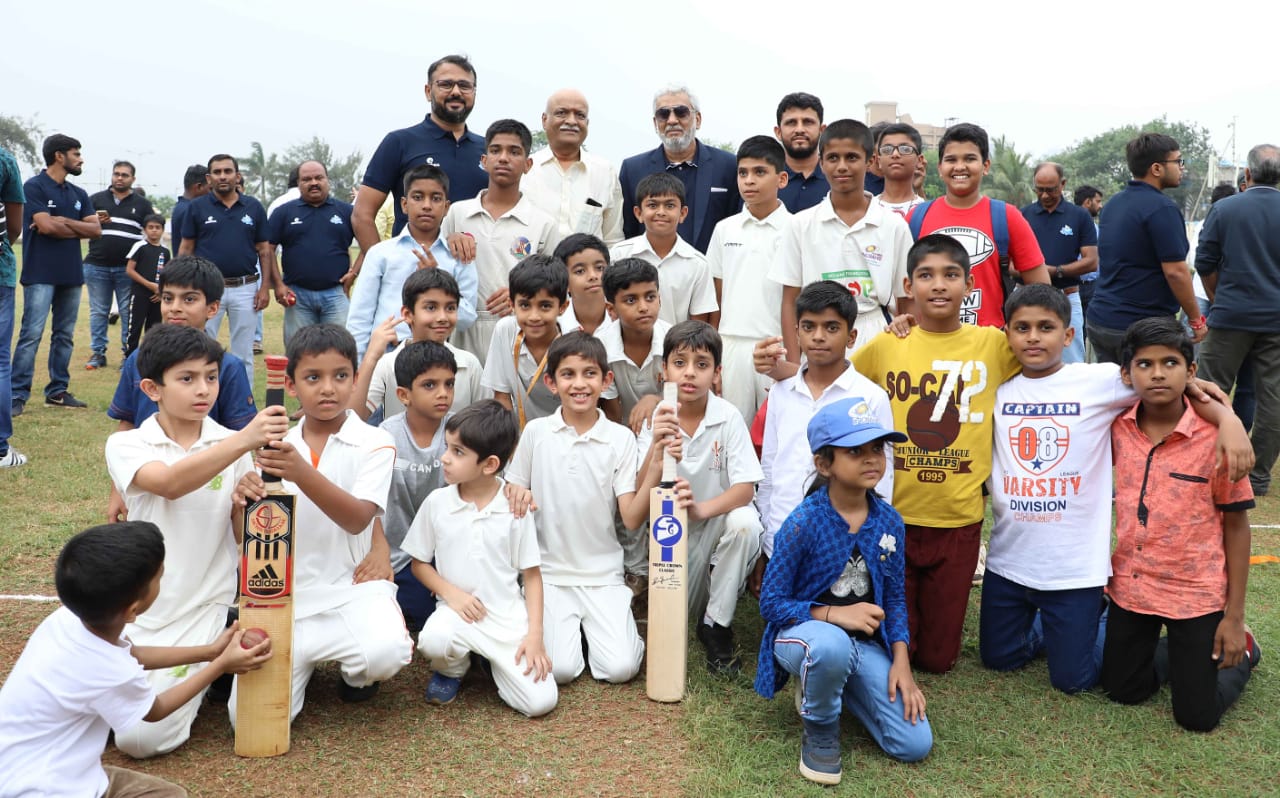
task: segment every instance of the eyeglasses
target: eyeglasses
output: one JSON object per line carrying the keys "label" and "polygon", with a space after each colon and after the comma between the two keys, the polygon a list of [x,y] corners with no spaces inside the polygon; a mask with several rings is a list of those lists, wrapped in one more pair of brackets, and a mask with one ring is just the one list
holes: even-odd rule
{"label": "eyeglasses", "polygon": [[659,122],[666,121],[669,117],[673,115],[680,120],[686,120],[691,116],[692,110],[688,105],[678,105],[671,107],[661,107],[654,110],[654,119]]}
{"label": "eyeglasses", "polygon": [[1175,163],[1180,167],[1185,167],[1185,159],[1181,158],[1176,159],[1170,159],[1158,161],[1158,163],[1166,164]]}
{"label": "eyeglasses", "polygon": [[1033,186],[1033,191],[1038,195],[1051,195],[1060,192],[1061,186],[1056,185],[1054,186],[1045,187],[1039,186]]}
{"label": "eyeglasses", "polygon": [[476,84],[470,81],[462,80],[442,80],[434,81],[433,85],[439,90],[447,93],[451,92],[456,88],[461,94],[472,94],[475,90]]}
{"label": "eyeglasses", "polygon": [[919,151],[913,144],[904,144],[895,145],[887,144],[881,145],[878,149],[879,155],[891,156],[895,151],[904,156],[917,155]]}

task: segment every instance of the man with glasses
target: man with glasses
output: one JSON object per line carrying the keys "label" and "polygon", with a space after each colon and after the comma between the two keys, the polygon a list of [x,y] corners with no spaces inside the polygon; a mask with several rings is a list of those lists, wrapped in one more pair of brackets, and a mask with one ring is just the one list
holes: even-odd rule
{"label": "man with glasses", "polygon": [[407,223],[401,204],[403,193],[403,176],[412,168],[425,163],[437,166],[449,176],[449,201],[472,199],[488,185],[488,175],[479,164],[485,149],[483,136],[472,132],[466,127],[466,120],[474,108],[477,86],[475,69],[466,57],[457,54],[444,56],[430,65],[424,91],[430,105],[430,112],[418,125],[390,132],[382,140],[370,161],[354,204],[352,224],[361,252],[352,268],[357,274],[369,249],[380,240],[374,219],[389,193],[393,196],[394,221],[393,235],[398,235]]}
{"label": "man with glasses", "polygon": [[885,126],[878,135],[873,160],[877,164],[884,181],[883,191],[875,197],[875,202],[885,209],[896,212],[905,219],[912,208],[926,200],[916,192],[915,184],[917,173],[924,163],[922,138],[916,128],[906,123],[893,123]]}
{"label": "man with glasses", "polygon": [[1084,362],[1084,319],[1080,296],[1081,276],[1096,271],[1098,262],[1096,229],[1088,211],[1065,200],[1064,191],[1067,182],[1061,164],[1045,161],[1036,167],[1033,174],[1033,185],[1038,201],[1024,206],[1021,211],[1039,242],[1049,273],[1052,285],[1066,293],[1071,307],[1071,325],[1076,331],[1073,340],[1063,353],[1063,363]]}
{"label": "man with glasses", "polygon": [[1178,142],[1168,135],[1145,132],[1126,145],[1126,157],[1133,179],[1105,204],[1101,221],[1106,233],[1099,240],[1099,274],[1087,321],[1088,337],[1099,362],[1120,363],[1119,350],[1124,333],[1132,323],[1145,318],[1175,315],[1180,308],[1186,313],[1196,344],[1203,340],[1208,327],[1200,312],[1186,259],[1189,247],[1183,213],[1162,191],[1179,186],[1185,169]]}
{"label": "man with glasses", "polygon": [[151,203],[132,188],[136,178],[134,165],[127,161],[118,161],[113,164],[110,188],[94,194],[90,198],[103,232],[102,237],[91,241],[83,266],[90,307],[91,356],[85,366],[89,371],[107,366],[108,321],[113,295],[121,314],[120,339],[122,360],[126,353],[133,282],[125,272],[129,252],[135,243],[143,240],[143,218],[155,212]]}
{"label": "man with glasses", "polygon": [[585,151],[583,144],[588,135],[589,109],[585,95],[574,89],[561,89],[549,97],[541,120],[549,146],[532,154],[533,167],[521,183],[522,190],[533,203],[557,222],[558,240],[575,233],[593,234],[611,246],[623,240],[623,217],[631,214],[630,208],[624,205],[617,173],[610,161]]}
{"label": "man with glasses", "polygon": [[[687,214],[678,229],[679,236],[705,255],[716,223],[738,212],[740,202],[737,185],[736,155],[702,143],[695,136],[702,122],[698,102],[686,86],[668,86],[655,95],[653,106],[655,130],[662,144],[654,150],[627,158],[622,164],[619,176],[622,187],[624,208],[636,208],[636,188],[641,179],[651,174],[668,171],[681,180],[685,187]],[[624,217],[624,237],[629,238],[641,235],[643,228],[636,213]]]}
{"label": "man with glasses", "polygon": [[778,193],[778,197],[792,214],[819,204],[829,192],[830,186],[819,164],[818,145],[820,135],[826,126],[823,122],[824,108],[820,99],[812,94],[797,92],[784,96],[777,106],[774,134],[784,149],[788,183]]}

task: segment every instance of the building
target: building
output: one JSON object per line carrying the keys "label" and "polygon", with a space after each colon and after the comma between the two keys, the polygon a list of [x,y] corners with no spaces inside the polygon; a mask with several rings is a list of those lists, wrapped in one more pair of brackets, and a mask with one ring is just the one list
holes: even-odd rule
{"label": "building", "polygon": [[912,125],[920,132],[925,152],[934,150],[945,131],[947,127],[914,121],[910,114],[899,114],[896,101],[873,101],[865,104],[866,124],[870,126],[880,123],[890,123],[899,122]]}

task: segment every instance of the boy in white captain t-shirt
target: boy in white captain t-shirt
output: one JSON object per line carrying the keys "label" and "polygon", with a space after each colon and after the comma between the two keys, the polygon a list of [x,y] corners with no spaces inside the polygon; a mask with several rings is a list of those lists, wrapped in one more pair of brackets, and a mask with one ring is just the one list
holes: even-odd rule
{"label": "boy in white captain t-shirt", "polygon": [[[154,522],[166,537],[165,573],[155,602],[126,628],[132,642],[144,646],[205,645],[226,627],[228,608],[235,602],[237,553],[232,523],[234,486],[253,466],[250,452],[284,435],[289,423],[282,407],[265,408],[242,431],[232,432],[207,417],[217,398],[222,347],[199,328],[165,324],[147,333],[137,354],[141,390],[159,406],[157,412],[135,429],[111,434],[105,448],[108,471],[127,508],[129,520]],[[197,697],[157,723],[141,722],[117,733],[117,746],[130,757],[143,758],[172,751],[186,741],[201,702]],[[158,693],[181,681],[188,669],[148,670],[147,679]]]}
{"label": "boy in white captain t-shirt", "polygon": [[679,178],[664,172],[645,176],[637,185],[635,214],[645,227],[645,233],[615,245],[610,253],[613,262],[633,256],[645,260],[657,267],[661,277],[661,299],[660,318],[672,325],[690,318],[710,322],[718,307],[710,274],[705,257],[678,235],[678,226],[688,213],[684,185]]}
{"label": "boy in white captain t-shirt", "polygon": [[721,310],[718,325],[724,348],[721,396],[736,407],[749,425],[765,400],[772,381],[755,371],[752,354],[756,341],[781,334],[782,285],[765,278],[776,258],[792,216],[778,198],[778,191],[788,183],[784,149],[776,139],[768,136],[754,136],[743,142],[738,151],[738,186],[745,210],[717,223],[706,254]]}
{"label": "boy in white captain t-shirt", "polygon": [[601,393],[611,380],[603,345],[595,338],[577,330],[558,337],[548,350],[545,382],[561,399],[561,407],[552,415],[529,421],[506,473],[507,481],[530,490],[538,507],[535,516],[541,554],[544,589],[544,635],[555,681],[562,685],[575,679],[583,670],[582,638],[587,638],[592,676],[610,682],[627,682],[638,672],[644,652],[631,611],[632,592],[623,582],[623,551],[612,524],[616,507],[626,528],[641,527],[648,512],[648,497],[636,494],[636,437],[626,428],[609,421],[596,406]]}
{"label": "boy in white captain t-shirt", "polygon": [[799,353],[794,334],[796,320],[792,314],[800,288],[818,280],[833,280],[845,286],[857,301],[858,312],[856,348],[870,341],[901,308],[905,310],[907,254],[913,243],[908,225],[899,215],[870,200],[863,190],[863,178],[874,149],[869,129],[863,123],[847,119],[831,123],[820,136],[820,165],[832,188],[823,202],[795,215],[768,278],[782,284],[781,327],[788,359],[798,363]]}
{"label": "boy in white captain t-shirt", "polygon": [[[386,510],[396,452],[391,434],[362,422],[348,407],[354,388],[356,361],[355,341],[346,329],[329,323],[306,326],[290,339],[285,387],[298,398],[305,416],[285,437],[257,454],[262,472],[282,478],[284,490],[297,494],[294,620],[291,720],[302,710],[307,685],[320,662],[337,661],[341,668],[339,695],[347,703],[372,699],[380,681],[391,677],[410,661],[413,646],[397,601],[388,543],[373,521]],[[251,471],[237,485],[236,500],[242,505],[266,495],[263,479]],[[235,724],[235,690],[227,709]]]}

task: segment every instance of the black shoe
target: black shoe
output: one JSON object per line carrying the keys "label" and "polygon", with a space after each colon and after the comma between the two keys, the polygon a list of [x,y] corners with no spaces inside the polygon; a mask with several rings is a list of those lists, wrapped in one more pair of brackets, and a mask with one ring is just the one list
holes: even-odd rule
{"label": "black shoe", "polygon": [[11,417],[17,417],[23,414],[25,407],[25,400],[16,399],[11,401]]}
{"label": "black shoe", "polygon": [[51,406],[82,409],[87,407],[86,403],[77,399],[68,390],[61,393],[46,397],[45,404]]}
{"label": "black shoe", "polygon": [[85,365],[85,370],[96,370],[107,366],[107,359],[104,353],[100,353],[94,352]]}
{"label": "black shoe", "polygon": [[108,316],[108,321],[109,325],[113,325],[117,324],[120,318],[120,314],[117,312],[110,312]]}
{"label": "black shoe", "polygon": [[741,662],[736,653],[732,628],[716,624],[710,625],[699,621],[696,633],[698,639],[706,649],[708,670],[714,674],[732,675],[740,671]]}
{"label": "black shoe", "polygon": [[346,683],[345,680],[340,679],[339,684],[339,696],[342,701],[346,703],[358,703],[367,701],[373,698],[379,691],[380,682],[375,682],[363,687],[354,687]]}

